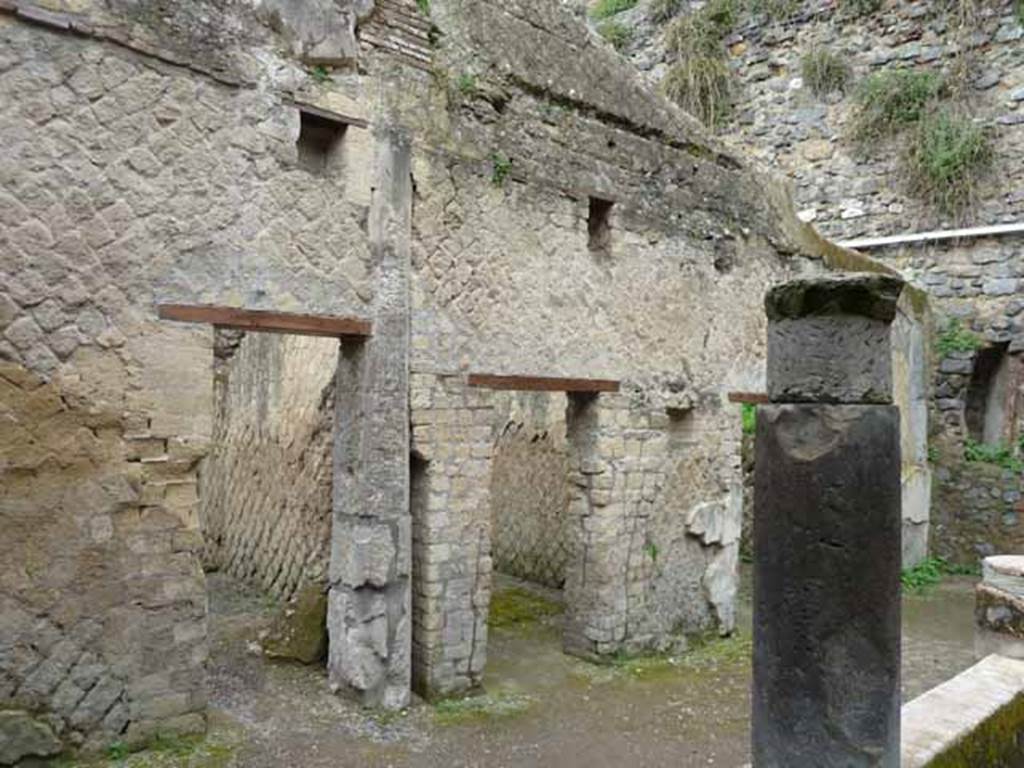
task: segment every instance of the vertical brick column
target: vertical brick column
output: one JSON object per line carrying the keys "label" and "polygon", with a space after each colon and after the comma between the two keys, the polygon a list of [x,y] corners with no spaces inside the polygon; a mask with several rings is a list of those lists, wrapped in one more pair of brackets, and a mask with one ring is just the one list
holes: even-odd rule
{"label": "vertical brick column", "polygon": [[333,513],[329,575],[328,625],[329,643],[328,672],[332,689],[348,691],[366,705],[399,708],[408,704],[410,693],[411,599],[411,524],[409,514],[409,414],[408,393],[409,306],[408,285],[411,195],[410,146],[406,138],[383,129],[376,137],[376,181],[370,212],[369,235],[378,270],[373,303],[374,335],[362,344],[343,345],[337,372],[334,462]]}
{"label": "vertical brick column", "polygon": [[621,433],[629,418],[628,396],[621,394],[571,395],[567,417],[571,495],[569,511],[570,519],[571,555],[566,574],[566,622],[564,646],[567,653],[588,657],[611,654],[621,648],[627,632],[629,558],[631,534],[628,523],[628,496],[631,490],[642,491],[642,475],[632,479],[620,462],[626,455],[626,441]]}
{"label": "vertical brick column", "polygon": [[487,620],[491,591],[491,521],[489,497],[493,434],[493,412],[486,391],[468,388],[463,377],[415,373],[411,393],[414,454],[412,492],[414,531],[414,595],[413,682],[417,691],[430,699],[473,688],[480,683],[486,658]]}
{"label": "vertical brick column", "polygon": [[794,281],[772,289],[767,296],[769,405],[759,407],[756,434],[753,755],[755,768],[898,766],[900,751],[900,608],[901,508],[899,411],[892,403],[891,325],[903,285],[897,278],[880,275],[855,276]]}

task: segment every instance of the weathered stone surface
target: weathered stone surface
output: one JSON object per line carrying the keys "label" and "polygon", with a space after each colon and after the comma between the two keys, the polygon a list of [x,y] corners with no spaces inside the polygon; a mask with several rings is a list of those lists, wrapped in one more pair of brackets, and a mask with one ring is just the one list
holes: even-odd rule
{"label": "weathered stone surface", "polygon": [[898,410],[891,406],[776,404],[759,407],[757,429],[755,545],[753,752],[755,765],[765,768],[801,765],[838,766],[897,766],[899,753],[900,503]]}
{"label": "weathered stone surface", "polygon": [[990,655],[963,672],[905,705],[902,710],[902,730],[899,768],[925,768],[931,765],[999,766],[1012,764],[1019,756],[1019,735],[1024,727],[1024,661]]}
{"label": "weathered stone surface", "polygon": [[327,653],[328,641],[326,624],[327,602],[326,590],[322,584],[312,583],[301,587],[279,613],[269,629],[267,636],[260,641],[266,655],[275,658],[293,659],[309,665],[321,661]]}
{"label": "weathered stone surface", "polygon": [[775,402],[890,403],[893,397],[891,326],[903,286],[901,279],[885,275],[840,276],[826,280],[798,280],[775,287],[766,295],[765,306],[769,318],[768,339],[768,396]]}
{"label": "weathered stone surface", "polygon": [[25,758],[42,758],[54,756],[61,752],[62,746],[49,725],[26,712],[17,710],[1,710],[0,715],[0,765],[13,765]]}
{"label": "weathered stone surface", "polygon": [[263,0],[257,4],[261,13],[266,15],[268,23],[283,32],[286,38],[291,41],[294,55],[312,64],[344,65],[354,64],[359,50],[359,45],[356,35],[356,25],[368,17],[374,9],[374,0]]}

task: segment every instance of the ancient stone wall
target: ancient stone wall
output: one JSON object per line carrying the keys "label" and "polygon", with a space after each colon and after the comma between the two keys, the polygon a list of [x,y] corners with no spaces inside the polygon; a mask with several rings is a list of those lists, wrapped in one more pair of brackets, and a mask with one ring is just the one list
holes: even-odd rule
{"label": "ancient stone wall", "polygon": [[200,472],[200,515],[207,567],[222,569],[254,583],[285,601],[304,583],[326,582],[330,543],[333,430],[334,426],[334,377],[338,356],[338,340],[289,335],[247,334],[224,362],[214,387],[215,408],[212,445]]}
{"label": "ancient stone wall", "polygon": [[[737,109],[719,131],[726,141],[740,145],[791,180],[800,217],[839,242],[872,235],[897,235],[956,226],[979,226],[1024,221],[1024,166],[1015,160],[1024,153],[1024,25],[1011,0],[986,0],[950,4],[892,0],[862,15],[849,13],[838,3],[800,2],[788,12],[742,18],[726,41],[728,61],[737,89]],[[863,145],[854,139],[858,88],[870,75],[898,69],[953,77],[960,84],[952,99],[992,138],[992,169],[978,180],[974,203],[958,216],[943,213],[910,188],[906,163],[906,133]],[[955,317],[987,346],[1010,342],[1020,335],[1021,237],[969,238],[924,245],[871,249],[871,255],[892,266],[934,298],[934,328],[940,334]],[[934,549],[968,563],[980,555],[1013,544],[1017,535],[1017,477],[1008,478],[993,496],[988,487],[994,468],[964,461],[963,407],[940,374],[930,397],[930,420],[935,426],[930,454],[937,471],[932,495],[938,524],[930,530]],[[913,449],[913,467],[904,462],[905,509],[911,510],[904,533],[921,540],[925,526],[922,502],[927,500],[928,464],[920,459],[922,444]],[[845,88],[817,96],[803,76],[803,57],[823,49],[851,68]],[[638,21],[638,43],[625,51],[655,83],[668,71],[661,25]],[[906,564],[917,560],[924,552],[919,541],[904,551]],[[967,368],[968,364],[934,359],[924,365]]]}
{"label": "ancient stone wall", "polygon": [[558,589],[564,586],[570,551],[568,535],[569,473],[565,426],[566,398],[563,394],[523,393],[514,395],[497,404],[496,441],[493,455],[490,494],[492,522],[492,553],[495,570]]}
{"label": "ancient stone wall", "polygon": [[[343,178],[311,174],[298,166],[299,111],[276,94],[235,87],[153,56],[133,53],[123,42],[68,33],[63,22],[41,13],[39,26],[9,14],[0,3],[0,101],[0,131],[6,148],[0,161],[0,353],[5,365],[2,409],[18,428],[3,430],[3,623],[1,704],[46,718],[60,742],[96,746],[115,740],[142,740],[156,732],[202,730],[205,710],[206,602],[199,560],[197,470],[212,433],[212,332],[158,321],[157,302],[190,302],[358,314],[372,292],[363,230],[368,192],[351,201]],[[353,129],[344,157],[358,155],[360,129]]]}

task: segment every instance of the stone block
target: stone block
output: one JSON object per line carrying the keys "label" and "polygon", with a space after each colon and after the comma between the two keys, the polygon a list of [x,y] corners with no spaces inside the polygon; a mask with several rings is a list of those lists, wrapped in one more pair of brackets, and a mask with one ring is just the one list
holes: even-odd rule
{"label": "stone block", "polygon": [[330,579],[332,583],[340,583],[352,588],[357,588],[367,584],[377,587],[383,587],[388,583],[398,564],[393,528],[390,522],[343,515],[335,517],[332,533],[332,550],[330,566]]}
{"label": "stone block", "polygon": [[774,402],[892,403],[893,376],[890,328],[904,283],[899,278],[874,274],[791,281],[770,290],[765,298],[768,317],[768,394]]}
{"label": "stone block", "polygon": [[62,746],[49,724],[21,710],[0,710],[0,765],[13,765],[24,759],[53,757],[61,752]]}

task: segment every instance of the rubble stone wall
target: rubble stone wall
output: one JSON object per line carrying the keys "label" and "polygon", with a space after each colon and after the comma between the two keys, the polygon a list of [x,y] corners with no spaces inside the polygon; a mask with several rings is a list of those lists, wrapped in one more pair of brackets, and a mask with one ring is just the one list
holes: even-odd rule
{"label": "rubble stone wall", "polygon": [[334,378],[338,356],[338,340],[312,337],[247,333],[224,366],[215,383],[215,409],[212,446],[200,473],[200,514],[207,566],[225,570],[233,575],[252,582],[286,602],[303,583],[326,583],[330,544],[333,430],[334,426]]}
{"label": "rubble stone wall", "polygon": [[[740,23],[726,42],[738,92],[736,112],[720,131],[724,141],[746,148],[756,159],[784,174],[791,182],[800,217],[837,242],[876,235],[896,235],[961,226],[982,226],[1024,221],[1024,167],[1017,160],[1024,152],[1024,25],[1012,0],[976,0],[968,4],[890,0],[861,16],[844,12],[842,4],[807,0],[773,20],[760,16]],[[911,191],[905,165],[907,136],[894,136],[865,147],[853,139],[858,85],[875,73],[894,70],[967,75],[955,99],[991,137],[994,157],[991,172],[979,178],[975,202],[959,216],[944,214]],[[871,256],[895,268],[931,297],[936,335],[955,317],[987,345],[1009,343],[1016,355],[1024,328],[1020,316],[1024,291],[1021,235],[870,249]],[[934,525],[929,535],[934,550],[965,563],[976,563],[979,556],[1013,546],[1019,535],[1018,472],[999,484],[999,493],[988,492],[993,468],[964,461],[963,410],[939,366],[959,366],[968,378],[973,370],[973,355],[965,362],[943,361],[935,351],[937,338],[929,340],[933,356],[925,366],[937,375],[929,392]],[[814,94],[802,74],[802,58],[815,50],[826,50],[851,68],[847,87],[822,96]],[[665,25],[651,25],[638,9],[638,43],[625,52],[655,83],[669,69],[662,35]],[[927,495],[928,463],[917,460],[911,468],[904,459],[904,491],[923,501]],[[919,540],[925,527],[919,504],[911,502],[916,520],[908,520],[905,533]],[[919,542],[904,551],[906,564],[924,555]],[[970,10],[970,21],[961,29],[958,17],[961,7]]]}

